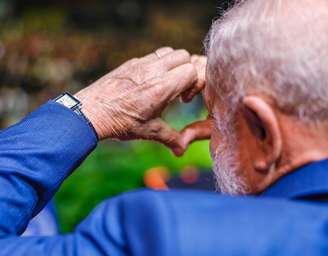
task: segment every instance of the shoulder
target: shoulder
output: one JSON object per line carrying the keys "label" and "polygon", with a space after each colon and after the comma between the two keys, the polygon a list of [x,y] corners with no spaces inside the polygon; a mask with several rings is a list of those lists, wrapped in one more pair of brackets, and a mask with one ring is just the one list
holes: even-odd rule
{"label": "shoulder", "polygon": [[326,211],[326,205],[314,204],[309,202],[297,201],[293,201],[286,199],[266,197],[244,196],[229,196],[213,192],[209,192],[189,190],[181,190],[159,191],[145,189],[125,193],[107,201],[115,201],[121,205],[126,211],[130,209],[139,210],[143,212],[156,212],[158,211],[162,213],[168,212],[176,214],[181,211],[185,214],[188,208],[190,214],[193,211],[199,212],[200,211],[210,215],[218,214],[222,215],[228,212],[230,217],[234,212],[239,215],[241,211],[245,214],[249,212],[254,216],[258,210],[259,215],[274,214],[275,210],[280,213],[284,212],[289,214],[303,210],[304,214],[308,212],[319,212],[322,210]]}
{"label": "shoulder", "polygon": [[[309,248],[314,252],[318,250],[317,243],[325,235],[323,231],[326,221],[326,207],[313,204],[266,198],[244,197],[234,197],[221,195],[214,193],[187,191],[177,191],[159,192],[146,190],[123,194],[115,199],[120,201],[125,213],[124,226],[131,231],[127,233],[131,241],[138,240],[132,247],[137,248],[141,246],[143,250],[151,245],[150,249],[164,252],[159,255],[213,255],[217,252],[225,252],[229,255],[235,254],[250,255],[262,255],[275,249],[279,251],[278,255],[287,255],[295,250],[301,253],[304,248]],[[298,245],[300,239],[304,239],[304,231],[312,235]],[[254,239],[260,236],[261,244],[254,243]],[[290,248],[291,243],[296,247]],[[275,241],[280,241],[278,246]],[[238,240],[238,246],[235,245]]]}

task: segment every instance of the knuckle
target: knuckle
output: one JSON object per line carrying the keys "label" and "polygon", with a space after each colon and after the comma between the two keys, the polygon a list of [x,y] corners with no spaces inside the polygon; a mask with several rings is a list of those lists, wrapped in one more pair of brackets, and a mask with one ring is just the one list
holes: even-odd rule
{"label": "knuckle", "polygon": [[191,58],[191,56],[189,52],[187,50],[183,49],[179,49],[178,52],[178,53],[187,58]]}
{"label": "knuckle", "polygon": [[198,60],[198,56],[196,55],[192,55],[191,57],[191,61],[194,62]]}
{"label": "knuckle", "polygon": [[171,51],[174,49],[172,47],[166,46],[164,47],[162,47],[157,50],[159,51]]}
{"label": "knuckle", "polygon": [[138,62],[139,59],[137,58],[133,58],[124,63],[124,65],[132,65]]}

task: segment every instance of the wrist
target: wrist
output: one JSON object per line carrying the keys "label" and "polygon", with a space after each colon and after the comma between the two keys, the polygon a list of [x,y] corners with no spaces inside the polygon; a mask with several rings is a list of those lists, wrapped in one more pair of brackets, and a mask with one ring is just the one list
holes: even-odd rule
{"label": "wrist", "polygon": [[94,103],[91,103],[89,98],[83,96],[83,94],[79,93],[78,93],[74,95],[81,103],[81,105],[80,110],[89,121],[92,125],[97,136],[99,140],[101,140],[105,138],[104,130],[100,122],[99,121],[99,113],[97,105],[97,103],[98,102],[90,100]]}
{"label": "wrist", "polygon": [[88,124],[88,125],[92,130],[96,136],[98,140],[99,138],[98,134],[93,124],[85,113],[81,110],[82,106],[82,104],[80,100],[76,97],[67,92],[65,92],[53,100],[56,102],[64,106],[69,109],[81,118],[84,122]]}

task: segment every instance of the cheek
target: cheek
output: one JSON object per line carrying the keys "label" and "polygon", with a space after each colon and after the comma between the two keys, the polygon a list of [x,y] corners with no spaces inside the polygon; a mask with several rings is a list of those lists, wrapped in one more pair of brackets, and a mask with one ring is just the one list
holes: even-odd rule
{"label": "cheek", "polygon": [[219,147],[220,143],[219,135],[217,131],[213,131],[211,135],[210,144],[210,150],[212,159],[214,159],[216,152],[217,148]]}

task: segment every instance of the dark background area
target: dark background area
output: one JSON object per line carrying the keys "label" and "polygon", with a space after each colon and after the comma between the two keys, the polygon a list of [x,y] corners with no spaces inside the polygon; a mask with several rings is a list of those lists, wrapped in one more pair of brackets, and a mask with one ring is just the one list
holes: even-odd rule
{"label": "dark background area", "polygon": [[[214,18],[219,17],[232,1],[207,0],[201,1],[180,1],[166,0],[161,1],[139,0],[99,1],[55,0],[1,0],[0,5],[0,126],[4,128],[14,123],[41,104],[65,91],[75,92],[130,58],[144,55],[166,45],[176,48],[184,48],[193,53],[203,54],[203,40]],[[210,169],[211,163],[208,152],[208,142],[195,143],[182,158],[176,159],[165,147],[149,142],[138,142],[124,143],[107,141],[100,144],[87,160],[64,184],[56,196],[56,201],[61,227],[64,232],[70,231],[78,222],[88,214],[93,207],[101,201],[122,192],[146,186],[145,174],[153,171],[164,174],[166,180],[173,176],[185,176],[190,170],[194,175],[197,171]],[[207,115],[200,97],[189,104],[183,106],[177,102],[168,109],[164,117],[173,127],[180,129],[186,124]]]}

